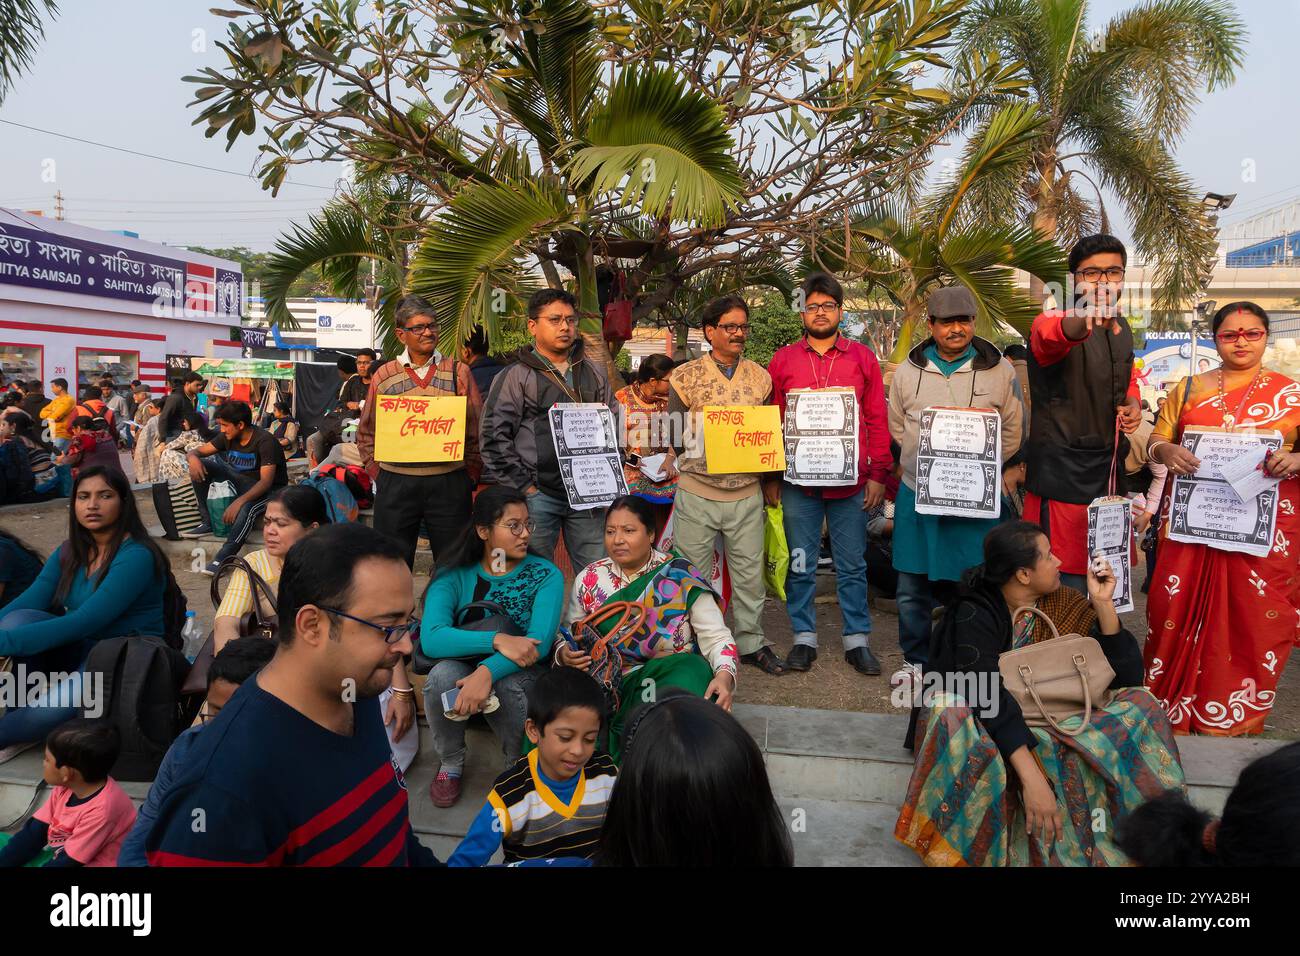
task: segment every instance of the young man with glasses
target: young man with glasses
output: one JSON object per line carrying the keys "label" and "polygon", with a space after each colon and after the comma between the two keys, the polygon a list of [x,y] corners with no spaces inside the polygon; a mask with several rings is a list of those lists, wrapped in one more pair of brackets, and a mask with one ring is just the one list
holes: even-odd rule
{"label": "young man with glasses", "polygon": [[604,556],[604,526],[602,509],[576,510],[569,505],[552,437],[549,410],[556,403],[595,403],[609,406],[617,421],[618,409],[601,361],[588,358],[578,330],[577,300],[567,291],[547,288],[534,293],[528,304],[527,328],[534,345],[520,348],[515,361],[494,377],[484,412],[481,440],[485,481],[523,490],[527,496],[529,513],[536,527],[528,549],[533,553],[551,560],[560,530],[573,567],[579,570]]}
{"label": "young man with glasses", "polygon": [[702,410],[709,405],[768,405],[772,395],[772,380],[766,368],[742,357],[750,326],[748,305],[735,295],[715,299],[704,308],[701,327],[712,351],[700,358],[675,367],[671,373],[668,412],[670,420],[683,425],[672,429],[679,477],[672,518],[674,548],[708,577],[712,571],[715,539],[721,533],[731,583],[735,625],[734,634],[742,661],[775,676],[786,673],[786,665],[767,642],[760,622],[766,596],[762,570],[764,512],[759,473],[714,473],[708,468],[703,442]]}
{"label": "young man with glasses", "polygon": [[150,866],[239,865],[284,866],[388,866],[437,865],[434,855],[419,843],[410,827],[405,780],[391,752],[378,701],[418,631],[411,576],[398,545],[367,526],[351,523],[324,527],[298,542],[288,553],[279,585],[277,652],[270,662],[242,686],[197,737],[176,772],[171,790],[160,798],[157,818],[143,837]]}
{"label": "young man with glasses", "polygon": [[1087,552],[1087,504],[1108,493],[1113,469],[1121,475],[1129,444],[1124,435],[1134,433],[1142,419],[1135,374],[1132,331],[1120,309],[1127,255],[1123,243],[1111,235],[1084,236],[1071,250],[1068,264],[1074,280],[1072,308],[1042,312],[1032,323],[1028,367],[1033,411],[1023,467],[1007,471],[1008,489],[1022,482],[1026,490],[1023,518],[1041,525],[1061,566],[1062,582],[1086,594]]}
{"label": "young man with glasses", "polygon": [[891,460],[882,374],[876,356],[865,345],[845,338],[838,330],[843,314],[843,291],[839,281],[824,273],[811,273],[801,285],[803,339],[777,350],[768,368],[773,382],[772,402],[780,408],[783,420],[789,391],[850,387],[856,396],[858,417],[858,455],[856,479],[850,486],[810,487],[795,485],[774,474],[763,481],[766,504],[782,506],[786,536],[793,559],[786,580],[787,609],[794,633],[794,646],[786,662],[791,671],[808,671],[817,657],[818,640],[814,606],[815,578],[824,524],[829,529],[846,660],[862,674],[880,674],[880,666],[868,645],[872,624],[868,603],[866,572],[867,533],[864,512],[882,503]]}
{"label": "young man with glasses", "polygon": [[[483,467],[479,453],[479,418],[483,403],[468,366],[454,357],[442,358],[436,351],[438,328],[431,305],[418,296],[409,295],[400,302],[395,313],[396,334],[406,349],[399,357],[371,370],[369,387],[357,431],[357,450],[368,473],[377,481],[374,509],[374,527],[399,542],[408,565],[412,567],[421,525],[427,529],[434,555],[463,530],[470,518],[472,490]],[[446,462],[389,462],[376,458],[375,427],[377,397],[390,395],[413,396],[466,396],[467,410],[463,460]]]}
{"label": "young man with glasses", "polygon": [[1017,394],[1015,370],[993,343],[974,335],[978,307],[973,293],[961,284],[933,290],[927,301],[930,336],[916,346],[895,371],[890,389],[889,424],[891,434],[901,447],[902,480],[896,497],[892,563],[899,574],[897,597],[901,649],[907,666],[894,674],[894,686],[916,677],[927,662],[934,608],[955,599],[964,571],[983,562],[983,540],[999,519],[918,513],[916,509],[917,464],[922,412],[929,407],[962,407],[994,410],[999,414],[1003,471],[1018,464],[1022,435],[1023,403]]}

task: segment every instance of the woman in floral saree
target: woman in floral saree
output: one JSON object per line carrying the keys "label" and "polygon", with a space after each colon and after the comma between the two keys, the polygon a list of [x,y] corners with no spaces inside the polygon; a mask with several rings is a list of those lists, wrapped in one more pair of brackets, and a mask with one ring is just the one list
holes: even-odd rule
{"label": "woman in floral saree", "polygon": [[1281,432],[1282,448],[1268,456],[1262,470],[1276,479],[1277,521],[1271,549],[1265,557],[1168,539],[1169,490],[1162,508],[1164,522],[1148,603],[1149,632],[1145,648],[1146,684],[1165,707],[1176,732],[1229,736],[1261,733],[1273,704],[1275,691],[1285,663],[1300,634],[1300,459],[1295,450],[1300,426],[1300,383],[1262,366],[1267,340],[1268,314],[1252,302],[1238,302],[1220,308],[1211,323],[1222,367],[1182,380],[1167,399],[1149,442],[1149,454],[1176,475],[1194,474],[1201,462],[1180,443],[1187,427]]}
{"label": "woman in floral saree", "polygon": [[[644,625],[623,644],[634,649],[624,654],[618,711],[610,716],[610,752],[616,761],[620,758],[622,729],[628,714],[643,702],[649,702],[669,687],[677,687],[713,700],[730,711],[738,658],[734,639],[726,625],[715,594],[697,569],[680,557],[654,549],[655,515],[649,503],[637,496],[624,496],[611,503],[606,516],[606,557],[577,573],[571,598],[562,621],[568,627],[613,601],[626,601],[646,606]],[[556,663],[589,670],[592,659],[561,640],[556,643]],[[598,628],[604,635],[617,624],[617,616],[602,623]]]}
{"label": "woman in floral saree", "polygon": [[[914,746],[916,762],[894,834],[931,866],[1122,865],[1128,861],[1114,843],[1116,824],[1142,803],[1171,790],[1182,792],[1184,779],[1174,738],[1163,710],[1142,684],[1141,656],[1135,638],[1121,626],[1112,604],[1115,579],[1108,566],[1087,576],[1088,597],[1060,584],[1060,560],[1053,555],[1047,538],[1038,526],[1017,520],[996,527],[984,539],[984,563],[968,573],[962,595],[935,629],[923,683],[925,694]],[[1074,736],[1027,724],[1022,710],[998,677],[998,657],[1004,652],[1053,637],[1050,629],[1030,614],[1013,625],[1012,609],[1035,605],[1062,634],[1083,634],[1096,639],[1115,674],[1107,703],[1093,707],[1087,727]],[[1078,728],[1081,714],[1061,722],[1066,731]],[[938,675],[944,676],[942,689],[931,689]]]}

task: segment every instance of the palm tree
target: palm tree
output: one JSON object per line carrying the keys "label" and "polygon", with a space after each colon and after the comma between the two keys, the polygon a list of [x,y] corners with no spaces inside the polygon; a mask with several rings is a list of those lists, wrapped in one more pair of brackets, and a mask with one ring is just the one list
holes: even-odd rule
{"label": "palm tree", "polygon": [[1012,269],[1021,269],[1043,281],[1063,282],[1066,264],[1058,246],[1033,228],[995,218],[977,221],[961,213],[969,195],[986,178],[1002,176],[1006,169],[1020,165],[1030,153],[1045,121],[1031,102],[1001,107],[989,117],[982,136],[969,142],[955,173],[932,195],[914,204],[898,196],[871,203],[849,225],[847,243],[833,238],[810,248],[805,267],[825,268],[869,281],[873,291],[882,291],[904,312],[890,362],[904,361],[924,314],[926,297],[934,287],[960,282],[974,293],[978,309],[976,332],[986,338],[995,339],[1006,325],[1026,336],[1039,307],[1037,302],[1017,285]]}
{"label": "palm tree", "polygon": [[[1100,195],[1102,186],[1116,193],[1130,223],[1139,256],[1156,264],[1155,312],[1180,314],[1199,287],[1199,275],[1214,253],[1215,237],[1192,183],[1172,156],[1201,94],[1230,83],[1242,62],[1243,24],[1226,0],[1144,0],[1089,35],[1086,0],[978,0],[965,11],[956,41],[964,53],[993,52],[1022,64],[1032,103],[1043,120],[1030,152],[977,183],[961,213],[967,220],[1004,219],[1010,210],[1047,237],[1069,246],[1081,235],[1109,228],[1109,215]],[[976,144],[989,133],[991,119],[1006,97],[998,93],[967,114],[963,124]]]}
{"label": "palm tree", "polygon": [[538,258],[548,286],[561,285],[554,261],[560,260],[574,277],[582,334],[593,354],[604,354],[611,380],[621,380],[601,339],[596,270],[599,259],[640,258],[653,243],[603,232],[610,202],[651,221],[695,222],[702,228],[718,228],[742,198],[742,184],[722,106],[657,65],[626,67],[610,85],[601,83],[599,38],[590,5],[576,0],[555,0],[537,8],[546,19],[544,30],[523,31],[517,39],[499,45],[508,65],[498,67],[501,106],[532,136],[538,164],[523,149],[477,160],[472,166],[483,175],[465,184],[431,222],[411,263],[410,288],[434,305],[443,350],[460,342],[475,325],[482,324],[492,339],[502,318],[539,282],[532,265]]}
{"label": "palm tree", "polygon": [[31,66],[37,43],[44,37],[43,14],[53,18],[58,14],[55,0],[0,0],[0,101],[2,101],[18,75]]}
{"label": "palm tree", "polygon": [[334,295],[352,299],[367,299],[376,305],[376,332],[387,355],[402,351],[394,333],[393,315],[398,301],[407,290],[409,251],[418,240],[426,201],[419,186],[407,177],[359,177],[349,192],[327,203],[318,214],[310,215],[306,224],[292,224],[290,232],[279,238],[261,281],[268,323],[291,329],[297,325],[286,303],[292,286],[312,267],[317,267]]}

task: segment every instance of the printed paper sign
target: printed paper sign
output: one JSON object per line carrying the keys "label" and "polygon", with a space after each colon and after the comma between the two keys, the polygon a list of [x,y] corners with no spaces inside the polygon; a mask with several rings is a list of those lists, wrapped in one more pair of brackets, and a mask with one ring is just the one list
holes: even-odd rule
{"label": "printed paper sign", "polygon": [[613,416],[608,406],[596,403],[558,403],[548,410],[553,443],[557,457],[561,477],[570,506],[576,510],[587,510],[606,506],[617,497],[628,493],[617,440]]}
{"label": "printed paper sign", "polygon": [[460,461],[464,459],[467,404],[466,396],[432,396],[380,395],[376,397],[375,460],[397,464],[408,463],[431,463]]}
{"label": "printed paper sign", "polygon": [[786,480],[794,484],[809,486],[854,486],[858,479],[858,412],[856,394],[852,389],[822,389],[818,390],[796,390],[787,394],[784,424],[784,443],[786,466]]}
{"label": "printed paper sign", "polygon": [[949,515],[994,519],[999,518],[1001,503],[1001,418],[995,410],[958,408],[930,407],[922,410],[916,469],[916,512],[924,514]]}
{"label": "printed paper sign", "polygon": [[1116,586],[1112,601],[1116,611],[1120,613],[1134,610],[1131,585],[1132,575],[1132,512],[1129,500],[1121,497],[1105,497],[1094,500],[1088,507],[1087,552],[1090,560],[1099,550],[1116,574]]}
{"label": "printed paper sign", "polygon": [[1281,446],[1282,436],[1278,431],[1235,432],[1190,428],[1185,430],[1181,443],[1202,461],[1199,470],[1192,476],[1175,475],[1171,492],[1169,537],[1173,540],[1201,544],[1227,551],[1266,557],[1274,542],[1278,501],[1277,484],[1269,483],[1253,497],[1242,498],[1227,478],[1236,475],[1242,458],[1255,465],[1262,461],[1267,451],[1275,451]]}
{"label": "printed paper sign", "polygon": [[786,466],[779,409],[772,405],[755,406],[705,406],[702,413],[704,443],[708,474],[760,473],[784,470]]}

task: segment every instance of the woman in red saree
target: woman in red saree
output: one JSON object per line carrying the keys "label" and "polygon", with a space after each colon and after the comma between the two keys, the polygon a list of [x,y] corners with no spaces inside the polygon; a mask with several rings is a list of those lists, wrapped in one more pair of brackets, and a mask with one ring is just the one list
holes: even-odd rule
{"label": "woman in red saree", "polygon": [[1225,306],[1214,315],[1213,329],[1222,367],[1183,380],[1171,392],[1150,439],[1149,454],[1176,475],[1194,474],[1201,462],[1180,442],[1187,427],[1281,432],[1282,447],[1267,457],[1265,473],[1282,479],[1278,485],[1277,524],[1272,546],[1266,557],[1167,539],[1170,493],[1165,494],[1162,511],[1163,529],[1148,604],[1149,631],[1144,651],[1147,685],[1165,708],[1175,732],[1228,736],[1261,733],[1273,703],[1276,687],[1293,645],[1300,640],[1300,456],[1295,449],[1300,426],[1300,383],[1261,365],[1267,342],[1268,315],[1254,303],[1240,302]]}

